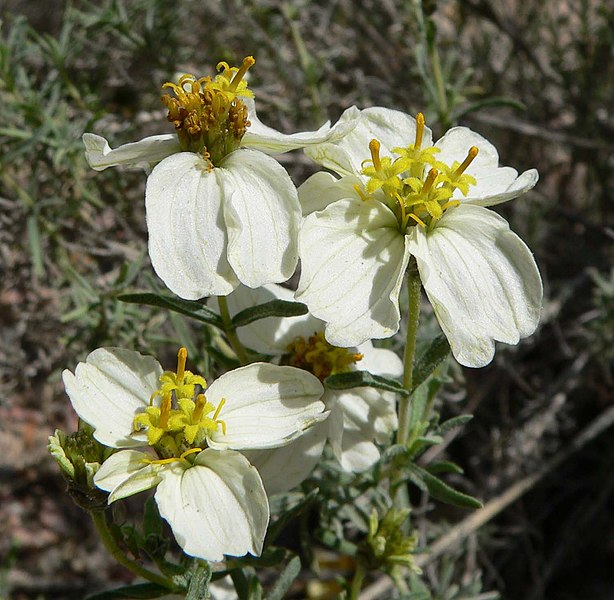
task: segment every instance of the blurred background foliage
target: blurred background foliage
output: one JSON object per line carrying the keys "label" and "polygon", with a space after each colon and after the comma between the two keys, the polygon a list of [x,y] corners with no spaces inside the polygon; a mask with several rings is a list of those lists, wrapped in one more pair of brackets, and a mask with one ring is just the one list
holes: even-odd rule
{"label": "blurred background foliage", "polygon": [[[477,418],[446,438],[445,453],[467,469],[458,480],[470,493],[488,500],[562,450],[577,432],[612,405],[614,384],[614,300],[612,180],[613,9],[601,0],[514,0],[504,4],[488,0],[295,0],[187,0],[5,1],[0,6],[0,413],[0,598],[77,598],[112,581],[127,581],[125,572],[110,566],[79,510],[68,505],[60,479],[45,451],[46,437],[56,426],[71,430],[75,423],[58,376],[99,345],[119,345],[154,353],[169,365],[179,343],[186,345],[197,366],[207,367],[202,331],[182,317],[116,301],[117,294],[134,289],[163,290],[147,258],[143,173],[89,170],[79,136],[86,130],[102,134],[114,145],[172,130],[159,99],[161,84],[183,71],[208,75],[220,59],[237,64],[248,53],[257,57],[251,80],[262,121],[286,132],[315,128],[327,119],[335,120],[347,106],[383,105],[413,114],[422,110],[437,137],[453,124],[468,125],[496,144],[503,164],[540,170],[540,183],[530,194],[499,209],[536,254],[547,293],[540,331],[517,347],[501,349],[492,365],[479,371],[454,369],[440,411],[448,417],[472,411]],[[479,590],[499,590],[504,598],[545,599],[613,598],[613,453],[602,435],[449,556],[426,569],[424,579],[434,598],[482,597]],[[423,531],[443,532],[464,513],[422,502],[413,522]],[[281,158],[297,185],[314,170],[302,153]]]}

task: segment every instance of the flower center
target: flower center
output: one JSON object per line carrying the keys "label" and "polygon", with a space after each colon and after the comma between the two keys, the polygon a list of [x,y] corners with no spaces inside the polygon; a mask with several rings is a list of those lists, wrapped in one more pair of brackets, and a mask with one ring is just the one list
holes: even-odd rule
{"label": "flower center", "polygon": [[[150,397],[150,405],[141,412],[136,414],[133,421],[133,431],[137,432],[146,429],[148,442],[164,460],[171,458],[181,458],[192,453],[196,445],[199,449],[206,446],[206,437],[220,428],[226,434],[226,423],[218,418],[226,400],[222,399],[217,407],[208,402],[204,393],[197,393],[197,385],[204,390],[208,386],[205,379],[186,370],[187,350],[182,347],[178,353],[177,372],[165,371],[160,377],[161,387]],[[158,404],[153,403],[158,397],[162,398]]]}
{"label": "flower center", "polygon": [[166,94],[160,98],[168,110],[167,118],[175,127],[182,150],[199,153],[214,166],[218,166],[224,157],[238,148],[249,124],[247,107],[240,97],[254,97],[243,77],[256,60],[249,56],[244,59],[241,67],[230,67],[225,61],[217,64],[218,75],[213,78],[207,76],[197,79],[194,75],[186,74],[180,77],[177,83],[166,82],[161,89],[169,88],[176,97]]}
{"label": "flower center", "polygon": [[322,331],[310,336],[306,341],[304,337],[297,337],[288,347],[290,365],[309,371],[321,380],[332,374],[349,371],[351,365],[361,360],[364,356],[359,353],[352,353],[349,349],[336,347],[327,342]]}
{"label": "flower center", "polygon": [[374,138],[369,145],[371,158],[364,161],[361,173],[369,177],[364,190],[359,186],[354,186],[363,200],[381,190],[378,199],[384,202],[396,215],[401,231],[406,232],[408,227],[417,225],[430,229],[443,215],[446,210],[458,206],[461,202],[451,199],[457,189],[466,197],[470,185],[476,185],[476,179],[465,172],[478,153],[478,147],[472,146],[461,164],[455,160],[451,166],[437,160],[435,156],[441,149],[434,147],[422,148],[422,143],[425,123],[423,114],[419,113],[416,118],[416,133],[414,143],[405,148],[396,147],[392,150],[399,158],[380,157],[380,142]]}

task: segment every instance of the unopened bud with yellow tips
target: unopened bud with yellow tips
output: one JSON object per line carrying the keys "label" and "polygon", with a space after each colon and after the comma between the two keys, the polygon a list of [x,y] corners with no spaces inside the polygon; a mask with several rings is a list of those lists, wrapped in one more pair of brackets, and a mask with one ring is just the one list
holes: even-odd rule
{"label": "unopened bud with yellow tips", "polygon": [[417,533],[406,534],[402,526],[409,516],[411,509],[402,509],[390,508],[381,520],[375,508],[371,513],[369,523],[369,532],[366,539],[361,543],[358,553],[358,559],[369,569],[383,569],[389,572],[394,569],[403,566],[419,573],[420,569],[415,565],[413,556],[417,543]]}

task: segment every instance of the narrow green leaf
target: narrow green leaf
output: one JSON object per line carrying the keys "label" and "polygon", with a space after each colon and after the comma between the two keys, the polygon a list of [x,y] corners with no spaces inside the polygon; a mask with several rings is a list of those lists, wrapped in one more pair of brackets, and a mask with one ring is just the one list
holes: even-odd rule
{"label": "narrow green leaf", "polygon": [[466,414],[464,415],[460,415],[447,420],[439,426],[439,431],[440,435],[444,435],[446,433],[451,430],[462,426],[468,422],[473,419],[473,415]]}
{"label": "narrow green leaf", "polygon": [[377,375],[372,374],[367,371],[351,371],[353,372],[341,373],[329,376],[323,381],[329,389],[350,389],[356,387],[372,387],[394,392],[405,396],[410,395],[397,380]]}
{"label": "narrow green leaf", "polygon": [[202,561],[199,560],[192,573],[186,595],[184,600],[201,600],[208,597],[209,582],[210,582],[212,574],[211,568],[208,562]]}
{"label": "narrow green leaf", "polygon": [[287,591],[288,591],[301,570],[301,562],[299,556],[294,556],[282,571],[274,586],[268,596],[267,600],[283,600]]}
{"label": "narrow green leaf", "polygon": [[232,325],[236,328],[245,326],[255,321],[269,317],[290,317],[299,316],[307,314],[308,309],[305,304],[297,302],[281,300],[278,299],[256,306],[245,309],[236,314],[232,320]]}
{"label": "narrow green leaf", "polygon": [[415,442],[420,444],[421,447],[428,446],[432,446],[440,444],[443,442],[443,437],[436,435],[430,435],[426,436],[418,436],[415,441]]}
{"label": "narrow green leaf", "polygon": [[450,347],[446,337],[443,335],[438,335],[432,342],[425,352],[419,358],[414,368],[412,381],[414,390],[430,376],[433,372],[447,357],[450,351]]}
{"label": "narrow green leaf", "polygon": [[154,583],[143,583],[122,587],[88,596],[85,600],[114,600],[137,599],[150,599],[163,597],[170,593],[169,589]]}
{"label": "narrow green leaf", "polygon": [[464,472],[462,468],[454,463],[450,461],[440,461],[429,464],[426,468],[430,474],[449,473],[461,474]]}
{"label": "narrow green leaf", "polygon": [[407,475],[408,479],[422,491],[427,493],[428,489],[423,477],[422,470],[415,465],[409,464],[407,467]]}
{"label": "narrow green leaf", "polygon": [[472,508],[477,509],[482,507],[482,503],[477,499],[454,489],[435,476],[430,473],[426,470],[414,465],[414,468],[420,471],[420,475],[427,487],[430,495],[434,498],[446,503],[465,508]]}
{"label": "narrow green leaf", "polygon": [[145,293],[118,294],[117,299],[123,302],[153,306],[167,309],[187,316],[194,319],[214,326],[223,329],[223,323],[221,317],[211,309],[197,302],[154,293],[144,292]]}

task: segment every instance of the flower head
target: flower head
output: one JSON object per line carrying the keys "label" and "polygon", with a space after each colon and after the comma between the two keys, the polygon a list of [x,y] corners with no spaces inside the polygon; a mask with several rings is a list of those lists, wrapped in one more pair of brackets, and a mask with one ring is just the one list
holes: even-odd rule
{"label": "flower head", "polygon": [[[307,434],[284,448],[249,453],[249,458],[258,468],[269,493],[281,492],[296,486],[307,477],[319,461],[326,441],[330,443],[334,454],[344,470],[357,473],[368,468],[379,459],[379,450],[376,443],[385,443],[397,426],[394,394],[366,387],[343,390],[328,389],[324,381],[329,375],[358,369],[367,370],[374,374],[398,377],[402,372],[402,362],[391,350],[375,348],[369,340],[356,348],[342,348],[331,345],[324,337],[324,323],[310,315],[296,317],[267,317],[238,330],[239,337],[245,345],[261,353],[277,356],[282,363],[292,365],[310,372],[324,382],[325,390],[322,399],[330,413],[326,421],[316,426]],[[240,287],[228,297],[229,309],[234,313],[275,299],[292,300],[293,292],[278,285],[269,285],[256,290]]]}
{"label": "flower head", "polygon": [[256,115],[252,92],[244,77],[256,61],[248,55],[239,67],[231,67],[225,62],[219,63],[217,76],[196,77],[190,74],[182,75],[176,83],[168,82],[163,85],[162,101],[168,110],[168,118],[176,133],[150,137],[112,149],[103,137],[87,132],[83,137],[88,162],[96,171],[117,165],[153,168],[146,182],[146,206],[150,256],[155,271],[171,291],[186,299],[229,294],[240,282],[255,288],[265,283],[285,281],[294,272],[298,259],[297,238],[301,216],[296,190],[284,168],[268,154],[280,153],[337,138],[355,125],[352,119],[346,119],[340,127],[331,128],[328,123],[316,131],[285,135],[261,123]]}
{"label": "flower head", "polygon": [[[115,448],[146,447],[146,451],[127,449],[112,454],[95,473],[94,482],[99,488],[110,492],[109,503],[157,485],[155,496],[161,515],[169,522],[179,543],[187,554],[218,562],[225,555],[260,554],[269,517],[268,500],[258,471],[239,450],[270,448],[288,444],[322,419],[324,406],[319,400],[323,390],[318,379],[299,369],[257,363],[226,373],[205,389],[205,380],[185,371],[186,349],[180,350],[173,384],[169,387],[169,372],[163,372],[157,360],[132,351],[115,348],[102,348],[90,353],[85,363],[79,363],[74,374],[67,370],[63,374],[66,390],[78,415],[95,429],[94,437],[103,444]],[[193,385],[193,398],[187,398],[186,385]]]}
{"label": "flower head", "polygon": [[324,172],[315,174],[298,189],[305,219],[300,236],[302,272],[296,298],[307,304],[312,314],[326,322],[327,341],[339,346],[354,346],[368,339],[389,337],[398,331],[400,319],[398,299],[403,277],[411,256],[415,257],[423,285],[455,357],[463,366],[481,367],[492,360],[495,340],[513,344],[536,330],[542,302],[542,283],[532,254],[503,218],[484,207],[510,200],[534,187],[538,177],[534,168],[520,175],[510,167],[499,167],[497,150],[482,137],[465,127],[452,128],[435,144],[421,114],[416,120],[400,112],[381,108],[361,110],[358,125],[341,140],[314,146],[305,150],[316,162],[339,174],[339,178]]}

